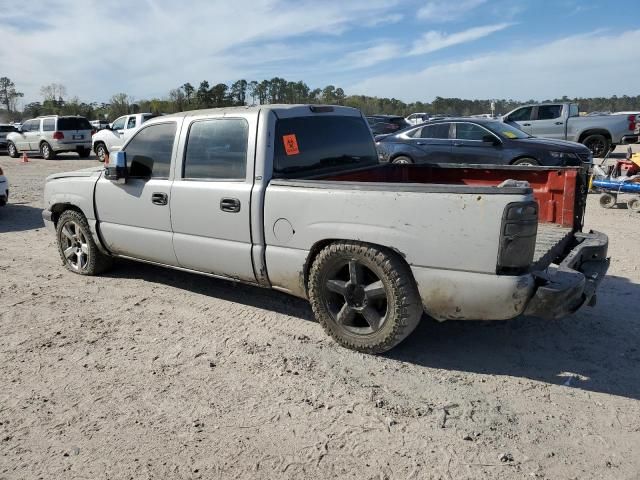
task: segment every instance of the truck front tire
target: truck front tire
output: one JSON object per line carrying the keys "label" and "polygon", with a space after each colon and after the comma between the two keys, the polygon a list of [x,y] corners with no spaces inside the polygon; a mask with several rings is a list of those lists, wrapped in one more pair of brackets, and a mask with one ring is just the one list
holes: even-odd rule
{"label": "truck front tire", "polygon": [[422,303],[410,269],[406,263],[394,253],[385,249],[354,241],[345,241],[331,244],[323,249],[314,260],[310,273],[309,284],[309,295],[314,315],[327,333],[342,346],[365,353],[376,354],[386,352],[404,340],[417,326],[423,313]]}
{"label": "truck front tire", "polygon": [[100,252],[92,237],[89,225],[84,215],[76,210],[66,210],[59,217],[56,229],[58,251],[64,266],[72,272],[82,275],[96,275],[105,271],[112,266],[112,258]]}

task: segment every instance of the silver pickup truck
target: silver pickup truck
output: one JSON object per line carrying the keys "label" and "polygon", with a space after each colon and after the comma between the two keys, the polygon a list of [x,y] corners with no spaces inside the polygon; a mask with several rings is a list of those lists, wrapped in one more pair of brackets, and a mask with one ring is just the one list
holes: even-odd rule
{"label": "silver pickup truck", "polygon": [[517,124],[519,128],[532,136],[566,140],[582,143],[592,151],[594,157],[604,157],[613,148],[618,145],[638,142],[639,138],[636,128],[640,119],[637,114],[627,114],[584,116],[580,116],[578,104],[573,103],[546,103],[522,106],[501,117],[503,121]]}
{"label": "silver pickup truck", "polygon": [[43,220],[56,232],[61,262],[71,271],[85,276],[101,273],[120,257],[275,289],[310,300],[315,316],[328,333],[342,345],[364,352],[381,353],[395,346],[416,327],[424,311],[439,320],[507,320],[525,313],[555,319],[595,300],[595,290],[608,268],[606,235],[581,232],[586,194],[585,172],[579,167],[514,167],[407,165],[380,165],[366,121],[358,110],[335,106],[270,106],[218,109],[182,113],[149,120],[105,166],[49,176],[45,184]]}

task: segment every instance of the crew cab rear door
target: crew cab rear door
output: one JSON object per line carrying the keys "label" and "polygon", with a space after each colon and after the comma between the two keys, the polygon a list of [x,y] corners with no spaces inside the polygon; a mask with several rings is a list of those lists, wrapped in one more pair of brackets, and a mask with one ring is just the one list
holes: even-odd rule
{"label": "crew cab rear door", "polygon": [[180,267],[251,282],[256,281],[251,257],[252,241],[250,225],[251,216],[250,205],[253,178],[257,116],[253,115],[227,117],[221,116],[188,117],[183,126],[180,142],[181,161],[177,165],[171,193],[171,212],[174,248]]}
{"label": "crew cab rear door", "polygon": [[120,184],[106,179],[103,175],[96,184],[95,197],[95,206],[101,234],[109,250],[116,254],[173,266],[177,266],[177,260],[173,249],[170,210],[172,176],[171,167],[171,159],[175,155],[176,139],[180,119],[168,119],[160,123],[149,124],[139,130],[123,149],[126,154],[128,169],[128,176],[126,184]]}

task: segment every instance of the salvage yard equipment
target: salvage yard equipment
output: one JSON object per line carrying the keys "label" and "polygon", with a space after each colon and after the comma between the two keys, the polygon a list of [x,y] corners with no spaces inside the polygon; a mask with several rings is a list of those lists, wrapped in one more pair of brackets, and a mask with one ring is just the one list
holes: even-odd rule
{"label": "salvage yard equipment", "polygon": [[629,147],[627,154],[626,159],[617,161],[615,165],[610,166],[606,172],[600,167],[594,168],[594,175],[591,180],[590,185],[592,189],[601,193],[599,202],[602,208],[611,208],[618,204],[618,194],[632,194],[633,196],[627,199],[626,203],[629,210],[640,213],[640,153],[633,153]]}

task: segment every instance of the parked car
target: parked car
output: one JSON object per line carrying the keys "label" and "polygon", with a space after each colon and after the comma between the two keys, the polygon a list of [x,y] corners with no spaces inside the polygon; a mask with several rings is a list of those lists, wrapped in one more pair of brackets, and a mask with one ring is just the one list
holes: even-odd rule
{"label": "parked car", "polygon": [[366,117],[368,123],[369,123],[371,130],[374,135],[383,134],[388,134],[405,128],[411,125],[404,117],[392,115],[371,115]]}
{"label": "parked car", "polygon": [[1,167],[0,168],[0,207],[6,205],[8,201],[9,197],[9,184],[7,179]]}
{"label": "parked car", "polygon": [[92,149],[95,153],[99,161],[104,162],[107,155],[111,152],[120,149],[135,130],[148,120],[157,116],[151,113],[139,113],[135,114],[125,115],[118,118],[105,128],[93,135],[92,140]]}
{"label": "parked car", "polygon": [[13,125],[9,124],[0,124],[0,150],[6,150],[7,148],[7,142],[6,138],[9,133],[17,131],[17,130]]}
{"label": "parked car", "polygon": [[496,120],[475,118],[458,118],[433,121],[391,135],[375,137],[380,161],[386,163],[406,164],[411,163],[450,163],[473,164],[524,165],[563,166],[572,166],[591,165],[593,156],[588,148],[575,142],[539,138],[533,137],[514,127]]}
{"label": "parked car", "polygon": [[430,114],[423,112],[419,112],[421,113],[413,113],[404,118],[411,125],[415,125],[423,123],[427,121],[431,118]]}
{"label": "parked car", "polygon": [[[275,289],[310,300],[315,316],[329,335],[348,348],[371,353],[385,352],[406,337],[417,325],[424,311],[438,319],[509,319],[525,313],[551,318],[567,315],[591,300],[608,267],[606,235],[581,232],[586,196],[586,175],[581,168],[445,168],[380,165],[369,129],[359,111],[348,107],[308,105],[266,106],[202,110],[161,117],[146,122],[109,161],[106,169],[101,167],[51,175],[45,180],[43,220],[56,233],[59,254],[66,269],[81,275],[95,275],[108,268],[113,258],[122,257]],[[558,262],[555,276],[546,271],[551,262]]]}
{"label": "parked car", "polygon": [[517,108],[504,116],[503,121],[517,124],[520,129],[533,136],[546,138],[568,140],[582,143],[590,149],[594,157],[603,157],[613,148],[618,145],[638,142],[638,135],[634,133],[639,118],[634,114],[589,116],[580,116],[578,104],[573,103],[546,103],[529,105]]}
{"label": "parked car", "polygon": [[108,121],[104,120],[93,120],[89,122],[95,130],[98,131],[108,127],[110,125]]}
{"label": "parked car", "polygon": [[77,116],[44,116],[28,120],[18,127],[17,131],[7,134],[7,149],[11,157],[16,158],[21,153],[38,154],[47,160],[56,158],[57,154],[65,152],[77,152],[81,158],[87,158],[90,153],[92,128],[89,122],[85,117]]}

